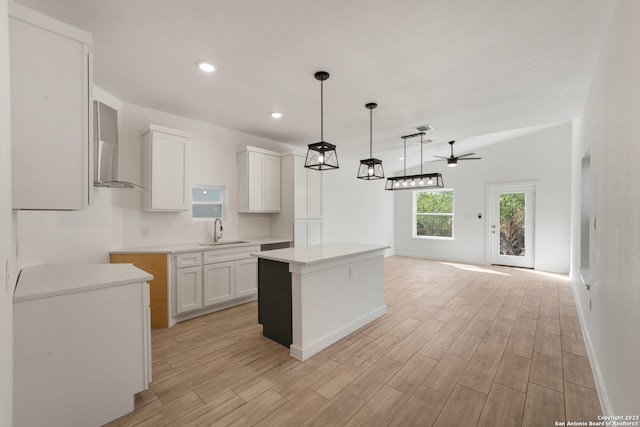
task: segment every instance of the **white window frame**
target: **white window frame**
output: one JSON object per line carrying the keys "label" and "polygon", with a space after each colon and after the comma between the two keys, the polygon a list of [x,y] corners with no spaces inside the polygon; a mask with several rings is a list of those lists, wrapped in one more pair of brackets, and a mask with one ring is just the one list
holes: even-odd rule
{"label": "white window frame", "polygon": [[[212,202],[208,201],[194,201],[192,196],[192,206],[191,210],[192,218],[193,222],[209,222],[218,218],[224,221],[226,210],[226,187],[222,185],[216,185],[194,184],[192,187],[192,194],[194,189],[219,190],[221,195],[219,201]],[[221,217],[193,217],[193,205],[201,205],[220,206]]]}
{"label": "white window frame", "polygon": [[[455,193],[453,188],[442,188],[438,189],[422,189],[413,191],[412,208],[412,237],[415,239],[440,240],[455,240]],[[419,193],[433,193],[435,192],[449,192],[453,193],[453,209],[451,213],[435,213],[431,214],[427,213],[417,213],[417,199]],[[447,216],[451,216],[452,220],[452,237],[440,236],[426,236],[417,234],[417,215]]]}

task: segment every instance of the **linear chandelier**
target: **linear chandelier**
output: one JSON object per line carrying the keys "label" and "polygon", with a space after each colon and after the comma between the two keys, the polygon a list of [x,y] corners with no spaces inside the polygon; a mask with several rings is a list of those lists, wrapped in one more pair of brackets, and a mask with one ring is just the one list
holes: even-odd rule
{"label": "linear chandelier", "polygon": [[[442,176],[440,173],[423,173],[423,140],[424,132],[420,132],[414,134],[403,136],[402,137],[404,144],[404,172],[403,176],[387,178],[385,190],[404,190],[420,188],[443,188],[444,184]],[[420,174],[416,175],[406,175],[406,140],[420,136]]]}

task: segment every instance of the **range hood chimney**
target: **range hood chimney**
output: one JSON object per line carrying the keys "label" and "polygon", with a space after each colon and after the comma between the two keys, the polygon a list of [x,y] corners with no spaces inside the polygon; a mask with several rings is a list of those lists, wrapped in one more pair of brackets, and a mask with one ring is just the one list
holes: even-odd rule
{"label": "range hood chimney", "polygon": [[94,187],[121,188],[133,188],[135,187],[144,188],[137,184],[118,180],[118,157],[119,153],[118,138],[118,134],[117,111],[103,103],[98,101],[94,101]]}

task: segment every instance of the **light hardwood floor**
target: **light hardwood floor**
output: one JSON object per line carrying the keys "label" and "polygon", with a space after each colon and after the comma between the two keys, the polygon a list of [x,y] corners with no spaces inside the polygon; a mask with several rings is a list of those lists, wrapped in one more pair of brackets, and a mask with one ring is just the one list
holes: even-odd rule
{"label": "light hardwood floor", "polygon": [[385,298],[387,314],[302,363],[290,357],[287,349],[263,337],[257,321],[257,306],[254,302],[178,324],[172,328],[152,331],[153,381],[148,390],[136,396],[135,411],[107,425],[112,426],[343,426],[554,426],[556,421],[595,421],[601,411],[569,281],[565,277],[506,267],[466,265],[392,256],[385,260]]}

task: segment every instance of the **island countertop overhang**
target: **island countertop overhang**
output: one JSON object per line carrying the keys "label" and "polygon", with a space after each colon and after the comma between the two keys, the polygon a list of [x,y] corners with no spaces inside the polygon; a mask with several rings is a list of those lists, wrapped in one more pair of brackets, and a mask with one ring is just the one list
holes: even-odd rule
{"label": "island countertop overhang", "polygon": [[265,251],[263,252],[254,252],[250,255],[260,258],[287,263],[291,265],[309,266],[359,255],[383,251],[391,247],[387,245],[380,245],[345,242],[332,243],[302,247],[297,247]]}

